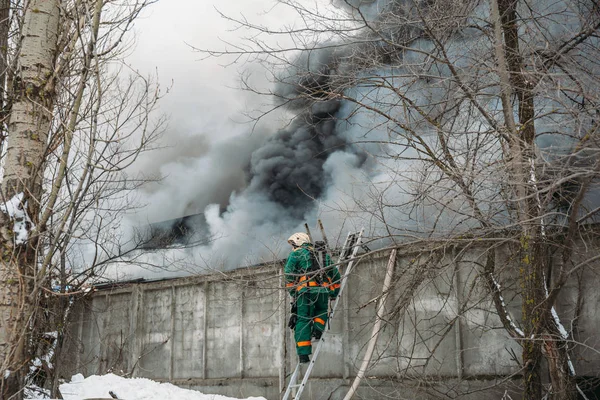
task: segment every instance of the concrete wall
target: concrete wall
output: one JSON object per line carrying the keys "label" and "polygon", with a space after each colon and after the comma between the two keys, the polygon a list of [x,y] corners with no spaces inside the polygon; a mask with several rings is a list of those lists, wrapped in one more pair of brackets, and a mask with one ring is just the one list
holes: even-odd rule
{"label": "concrete wall", "polygon": [[[66,376],[75,371],[88,375],[111,371],[163,381],[212,393],[243,397],[264,396],[268,399],[278,399],[296,362],[292,333],[287,327],[290,300],[283,286],[280,265],[237,270],[232,272],[132,285],[98,291],[85,303],[80,303],[74,311],[69,347],[76,358],[64,363]],[[443,254],[406,251],[398,257],[393,288],[388,297],[385,320],[367,377],[358,394],[364,398],[427,398],[432,393],[461,398],[481,398],[481,392],[467,393],[492,386],[519,370],[513,355],[520,356],[520,348],[502,328],[481,278],[481,252],[473,250]],[[350,277],[335,319],[332,323],[306,395],[307,399],[341,399],[346,392],[361,363],[361,358],[371,334],[376,297],[380,296],[388,253],[375,257],[366,257],[361,260]],[[597,325],[599,320],[596,266],[591,265],[570,282],[559,302],[559,313],[565,325],[570,326],[580,290],[591,294],[580,307],[578,337],[590,348],[576,347],[575,368],[587,374],[600,370],[600,355],[588,349],[600,349]],[[520,321],[520,304],[508,253],[498,251],[496,256],[499,282],[514,320]],[[493,390],[499,394],[516,389],[517,380]],[[582,259],[598,250],[589,248],[580,250]]]}

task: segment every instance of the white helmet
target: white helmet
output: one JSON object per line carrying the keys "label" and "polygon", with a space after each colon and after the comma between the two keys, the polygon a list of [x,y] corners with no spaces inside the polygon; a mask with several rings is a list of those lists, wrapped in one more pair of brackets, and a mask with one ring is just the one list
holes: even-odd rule
{"label": "white helmet", "polygon": [[295,233],[288,238],[288,243],[295,247],[299,247],[303,244],[308,243],[310,243],[310,238],[306,233],[298,232],[300,233]]}

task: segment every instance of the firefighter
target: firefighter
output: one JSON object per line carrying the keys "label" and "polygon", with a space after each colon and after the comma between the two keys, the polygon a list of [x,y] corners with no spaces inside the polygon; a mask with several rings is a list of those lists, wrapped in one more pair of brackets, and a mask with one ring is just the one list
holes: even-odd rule
{"label": "firefighter", "polygon": [[329,255],[325,255],[325,265],[319,265],[318,257],[308,235],[304,233],[295,233],[287,241],[293,248],[288,258],[284,270],[287,286],[292,297],[292,314],[288,326],[295,331],[294,337],[296,344],[296,348],[300,363],[306,363],[310,361],[309,356],[312,352],[311,338],[319,340],[321,337],[328,319],[328,301],[336,298],[340,288],[340,275],[337,267],[330,267],[331,263]]}

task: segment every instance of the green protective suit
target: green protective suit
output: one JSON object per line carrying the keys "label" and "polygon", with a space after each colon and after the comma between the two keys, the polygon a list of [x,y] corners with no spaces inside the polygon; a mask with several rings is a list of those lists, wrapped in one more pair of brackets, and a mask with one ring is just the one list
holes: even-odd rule
{"label": "green protective suit", "polygon": [[310,355],[312,351],[311,339],[315,334],[324,332],[328,317],[328,300],[337,297],[340,289],[340,274],[337,267],[330,267],[331,260],[328,254],[326,257],[325,266],[321,281],[317,278],[317,274],[311,273],[311,253],[314,249],[311,243],[306,243],[291,252],[284,268],[285,278],[291,295],[297,307],[297,319],[294,336],[298,355]]}

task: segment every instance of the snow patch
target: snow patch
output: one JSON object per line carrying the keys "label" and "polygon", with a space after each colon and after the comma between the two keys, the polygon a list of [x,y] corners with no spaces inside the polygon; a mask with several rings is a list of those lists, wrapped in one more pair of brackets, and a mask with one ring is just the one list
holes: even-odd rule
{"label": "snow patch", "polygon": [[514,323],[506,307],[506,306],[505,302],[501,294],[501,285],[495,280],[494,276],[490,272],[490,275],[491,279],[495,286],[497,290],[499,298],[500,299],[502,308],[504,312],[505,316],[511,327],[516,333],[522,337],[526,337],[523,331]]}
{"label": "snow patch", "polygon": [[567,363],[568,361],[568,365],[571,375],[571,376],[575,376],[575,370],[572,362],[569,356]]}
{"label": "snow patch", "polygon": [[560,333],[563,339],[568,339],[569,336],[567,331],[563,325],[562,324],[554,307],[552,307],[551,310],[552,315]]}
{"label": "snow patch", "polygon": [[[530,181],[533,185],[539,212],[541,214],[543,209],[537,185],[537,181],[535,167],[535,163],[533,158],[530,158]],[[541,224],[541,231],[542,237],[546,237],[546,232],[544,219],[542,216],[540,220]]]}
{"label": "snow patch", "polygon": [[[95,375],[85,378],[80,374],[76,374],[71,379],[70,383],[61,384],[59,388],[64,400],[82,400],[88,398],[111,398],[109,391],[121,398],[131,400],[235,400],[233,398],[220,395],[206,394],[197,391],[180,388],[169,383],[160,383],[144,378],[124,378],[113,374],[109,374],[100,376]],[[263,397],[250,397],[246,400],[267,400]]]}
{"label": "snow patch", "polygon": [[18,245],[24,244],[28,240],[29,230],[35,228],[27,212],[27,202],[22,202],[24,196],[23,192],[21,192],[12,197],[9,201],[0,205],[0,211],[8,215],[13,222],[13,229],[15,240],[15,244]]}
{"label": "snow patch", "polygon": [[[561,335],[564,340],[568,340],[569,336],[568,332],[567,331],[561,322],[559,317],[554,307],[551,308],[551,313]],[[567,351],[567,360],[569,371],[571,375],[571,376],[575,376],[576,374],[574,366],[568,353]]]}
{"label": "snow patch", "polygon": [[50,390],[42,388],[38,386],[33,384],[28,384],[24,391],[24,393],[25,399],[29,400],[42,399],[49,399],[50,397]]}
{"label": "snow patch", "polygon": [[4,379],[6,379],[10,377],[11,373],[11,371],[7,369],[6,371],[5,369],[4,375]]}

